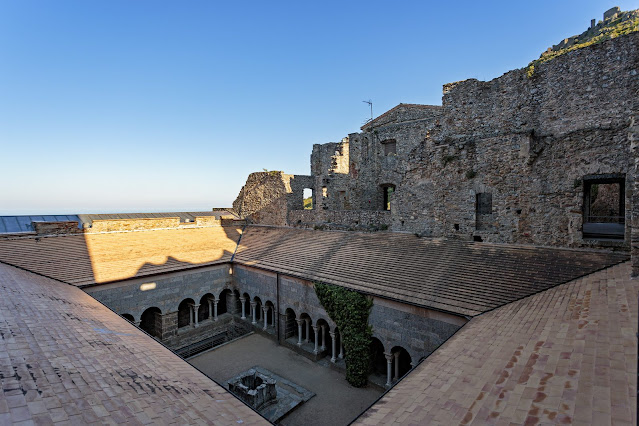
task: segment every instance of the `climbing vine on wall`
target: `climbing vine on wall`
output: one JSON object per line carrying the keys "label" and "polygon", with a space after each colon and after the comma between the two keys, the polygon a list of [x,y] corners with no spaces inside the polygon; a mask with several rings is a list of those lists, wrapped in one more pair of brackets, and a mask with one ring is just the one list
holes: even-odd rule
{"label": "climbing vine on wall", "polygon": [[370,353],[369,349],[371,342],[372,331],[368,323],[368,318],[372,304],[371,299],[357,292],[341,287],[320,283],[315,283],[314,288],[320,302],[332,320],[337,324],[346,353],[346,380],[355,387],[361,387],[366,385],[370,366]]}

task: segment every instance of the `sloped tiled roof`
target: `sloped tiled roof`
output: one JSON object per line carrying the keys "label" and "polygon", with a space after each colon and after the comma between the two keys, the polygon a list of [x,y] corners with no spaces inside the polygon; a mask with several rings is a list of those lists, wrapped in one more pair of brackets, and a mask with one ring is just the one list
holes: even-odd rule
{"label": "sloped tiled roof", "polygon": [[255,226],[249,226],[244,233],[234,259],[236,263],[255,266],[307,279],[340,285],[367,293],[457,314],[473,316],[628,259],[626,254],[505,245],[419,238],[411,234],[323,231]]}
{"label": "sloped tiled roof", "polygon": [[637,359],[638,283],[630,280],[630,264],[624,263],[508,305],[473,319],[361,416],[355,423],[368,425],[385,424],[443,425],[460,424],[635,424],[637,404]]}
{"label": "sloped tiled roof", "polygon": [[215,226],[196,228],[159,229],[144,231],[101,233],[92,234],[21,238],[0,240],[0,261],[61,281],[80,286],[109,282],[191,268],[229,262],[235,250],[242,229],[234,226]]}
{"label": "sloped tiled roof", "polygon": [[0,392],[0,424],[87,424],[91,423],[166,424],[212,423],[230,425],[270,424],[221,387],[137,328],[77,288],[9,266],[0,264]]}

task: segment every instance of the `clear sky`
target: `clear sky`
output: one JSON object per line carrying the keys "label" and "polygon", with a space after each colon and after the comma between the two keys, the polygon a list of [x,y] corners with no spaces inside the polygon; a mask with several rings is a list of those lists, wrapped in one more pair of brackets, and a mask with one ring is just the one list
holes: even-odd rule
{"label": "clear sky", "polygon": [[528,63],[561,39],[583,32],[592,18],[601,19],[604,11],[617,4],[622,10],[639,9],[639,1],[578,0],[562,1],[332,1],[132,1],[0,0],[0,215],[51,213],[191,211],[230,206],[250,172],[266,169],[309,175],[312,144],[336,141],[359,128],[371,113],[363,100],[372,99],[375,116],[400,103],[441,104],[441,85],[469,78],[489,80]]}

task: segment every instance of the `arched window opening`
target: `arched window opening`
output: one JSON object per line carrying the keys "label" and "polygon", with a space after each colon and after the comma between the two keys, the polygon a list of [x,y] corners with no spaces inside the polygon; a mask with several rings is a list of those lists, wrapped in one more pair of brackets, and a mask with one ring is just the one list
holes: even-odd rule
{"label": "arched window opening", "polygon": [[178,308],[178,328],[189,326],[193,323],[193,311],[192,306],[195,304],[193,300],[189,298],[182,301]]}
{"label": "arched window opening", "polygon": [[284,339],[293,338],[297,341],[298,325],[297,327],[296,314],[292,309],[288,308],[285,312],[286,318],[284,334]]}
{"label": "arched window opening", "polygon": [[159,338],[161,338],[162,319],[161,310],[156,307],[151,307],[144,311],[141,316],[140,328],[145,331],[152,336]]}
{"label": "arched window opening", "polygon": [[134,317],[130,314],[124,313],[126,314],[121,314],[122,317],[126,319],[130,322],[133,323],[135,322]]}

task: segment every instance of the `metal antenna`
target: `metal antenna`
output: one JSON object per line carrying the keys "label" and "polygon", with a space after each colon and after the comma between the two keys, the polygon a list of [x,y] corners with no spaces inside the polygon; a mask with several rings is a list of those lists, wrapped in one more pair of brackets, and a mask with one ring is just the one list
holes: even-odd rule
{"label": "metal antenna", "polygon": [[373,104],[371,100],[370,99],[367,101],[363,101],[361,102],[367,103],[370,107],[370,111],[371,115],[370,120],[367,120],[367,122],[372,121],[373,119]]}

